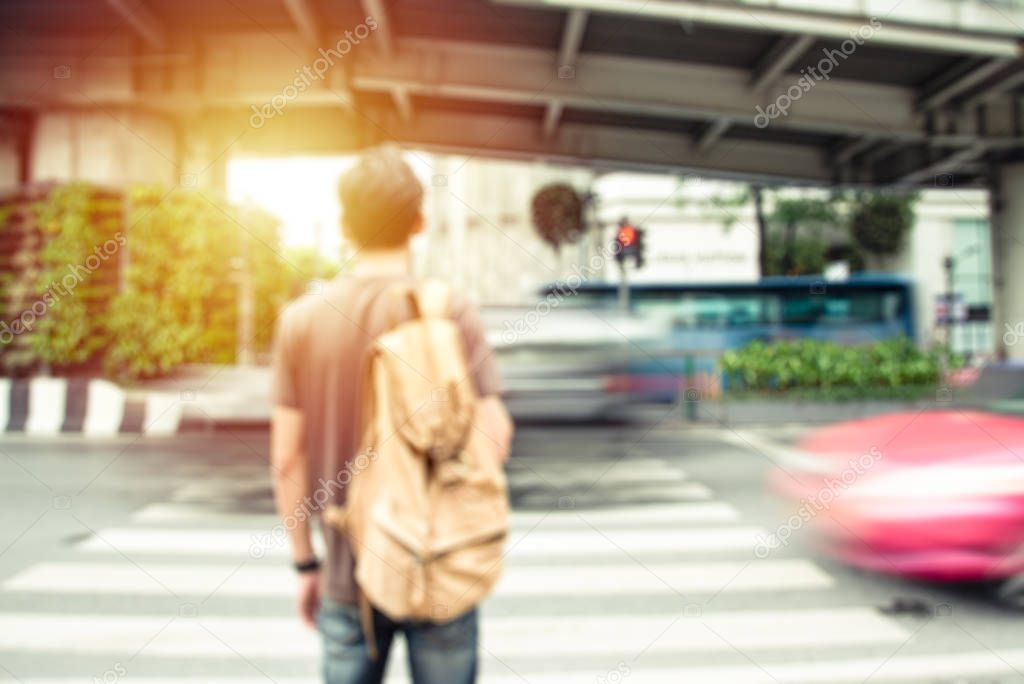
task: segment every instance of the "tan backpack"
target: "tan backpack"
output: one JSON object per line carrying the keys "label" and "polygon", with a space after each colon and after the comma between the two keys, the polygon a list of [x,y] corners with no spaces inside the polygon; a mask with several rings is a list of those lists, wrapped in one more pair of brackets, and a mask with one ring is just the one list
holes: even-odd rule
{"label": "tan backpack", "polygon": [[509,511],[506,482],[496,443],[473,425],[478,401],[458,325],[447,317],[448,287],[430,280],[414,291],[404,286],[391,294],[410,302],[414,317],[391,328],[373,342],[367,359],[361,407],[362,438],[344,508],[328,508],[324,518],[349,538],[356,558],[356,580],[364,598],[364,618],[368,615],[367,602],[394,620],[410,619],[443,622],[456,618],[476,605],[489,593],[500,575]]}

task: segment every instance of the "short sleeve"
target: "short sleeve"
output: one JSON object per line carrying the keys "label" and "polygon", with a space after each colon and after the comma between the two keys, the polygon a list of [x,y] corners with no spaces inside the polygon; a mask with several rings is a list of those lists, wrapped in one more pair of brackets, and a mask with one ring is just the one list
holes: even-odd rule
{"label": "short sleeve", "polygon": [[478,309],[469,301],[460,297],[452,300],[452,316],[458,324],[462,334],[469,370],[472,375],[478,396],[483,397],[501,394],[503,388],[494,353],[486,337],[486,333]]}
{"label": "short sleeve", "polygon": [[272,404],[286,406],[297,409],[301,408],[299,399],[296,334],[291,319],[291,306],[283,310],[277,321],[275,329],[272,352],[271,387],[271,398]]}

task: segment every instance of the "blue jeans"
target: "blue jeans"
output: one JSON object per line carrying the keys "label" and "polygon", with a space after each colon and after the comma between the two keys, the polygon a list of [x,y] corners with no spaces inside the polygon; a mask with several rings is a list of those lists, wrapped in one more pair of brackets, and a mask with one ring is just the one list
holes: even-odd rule
{"label": "blue jeans", "polygon": [[476,608],[453,620],[442,624],[408,621],[396,622],[374,609],[373,624],[378,655],[376,660],[370,659],[361,624],[359,606],[341,603],[325,598],[320,607],[318,622],[324,645],[323,673],[325,684],[377,684],[382,681],[391,645],[397,632],[403,633],[406,639],[410,673],[414,684],[473,684],[476,678],[478,621]]}

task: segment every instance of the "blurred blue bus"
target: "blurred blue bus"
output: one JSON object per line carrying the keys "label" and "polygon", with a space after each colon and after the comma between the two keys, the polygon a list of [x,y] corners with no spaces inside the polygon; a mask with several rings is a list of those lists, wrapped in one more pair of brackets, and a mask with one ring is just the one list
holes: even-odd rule
{"label": "blurred blue bus", "polygon": [[[753,283],[635,284],[630,287],[630,313],[663,324],[667,339],[635,345],[629,361],[605,389],[652,401],[676,401],[682,377],[701,377],[712,393],[717,382],[716,361],[722,353],[757,340],[815,339],[853,345],[901,337],[916,340],[913,288],[910,279],[894,275],[856,275],[842,281],[826,281],[820,277],[769,277]],[[563,298],[559,307],[589,309],[598,315],[619,311],[619,285],[612,283],[586,283],[569,292],[564,284],[544,287],[541,295]]]}

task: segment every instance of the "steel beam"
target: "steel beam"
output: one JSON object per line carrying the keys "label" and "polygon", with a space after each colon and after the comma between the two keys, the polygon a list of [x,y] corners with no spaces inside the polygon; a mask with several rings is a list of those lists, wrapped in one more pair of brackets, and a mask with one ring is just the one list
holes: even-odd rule
{"label": "steel beam", "polygon": [[[533,48],[495,47],[470,43],[406,40],[402,52],[389,60],[361,60],[352,67],[351,85],[356,89],[389,92],[397,85],[407,87],[410,93],[438,97],[546,106],[551,99],[559,99],[564,107],[615,113],[710,121],[727,118],[737,124],[757,125],[759,114],[772,104],[749,90],[749,73],[743,69],[592,54],[587,56],[587,64],[570,79],[551,78],[551,53]],[[922,140],[924,136],[914,90],[833,79],[819,83],[786,113],[767,122],[772,128],[846,135],[873,135],[882,130],[895,139]]]}
{"label": "steel beam", "polygon": [[1024,85],[1024,67],[1005,75],[994,82],[988,84],[963,98],[960,103],[963,108],[967,109],[990,102],[996,98],[1017,88]]}
{"label": "steel beam", "polygon": [[903,175],[896,182],[903,185],[916,185],[934,180],[938,176],[955,173],[964,165],[974,161],[986,153],[985,146],[978,145],[967,149],[957,151],[950,154],[942,159]]}
{"label": "steel beam", "polygon": [[113,10],[152,48],[163,49],[166,43],[166,32],[161,22],[140,0],[106,0],[109,7]]}
{"label": "steel beam", "polygon": [[382,0],[360,0],[364,11],[375,20],[378,26],[375,32],[377,36],[375,40],[380,47],[381,54],[390,55],[394,50],[394,37],[389,15],[385,9]]}
{"label": "steel beam", "polygon": [[564,26],[559,50],[558,63],[559,67],[570,66],[575,67],[585,29],[588,16],[588,12],[581,9],[571,9],[568,14]]}
{"label": "steel beam", "polygon": [[699,136],[695,144],[698,152],[705,152],[709,150],[722,138],[732,125],[730,120],[722,118],[708,124]]}
{"label": "steel beam", "polygon": [[775,45],[766,53],[753,72],[751,80],[751,87],[755,92],[764,90],[777,81],[814,43],[814,38],[806,35],[789,35],[779,39]]}
{"label": "steel beam", "polygon": [[305,42],[310,46],[315,48],[321,43],[323,33],[311,4],[311,0],[283,0],[284,4],[296,27]]}
{"label": "steel beam", "polygon": [[1014,61],[1008,58],[993,58],[976,65],[970,66],[952,79],[944,76],[940,77],[923,88],[919,104],[922,109],[932,109],[946,105],[957,96],[977,85],[1004,69]]}
{"label": "steel beam", "polygon": [[[839,41],[847,40],[868,25],[872,18],[804,11],[739,3],[713,3],[696,0],[538,0],[492,0],[498,3],[560,10],[576,8],[643,19],[658,19],[666,21],[716,25],[739,30],[787,34],[797,25],[806,34]],[[1017,58],[1022,54],[1017,36],[1002,33],[984,34],[892,21],[882,15],[877,20],[881,27],[870,35],[871,43],[929,51]]]}

